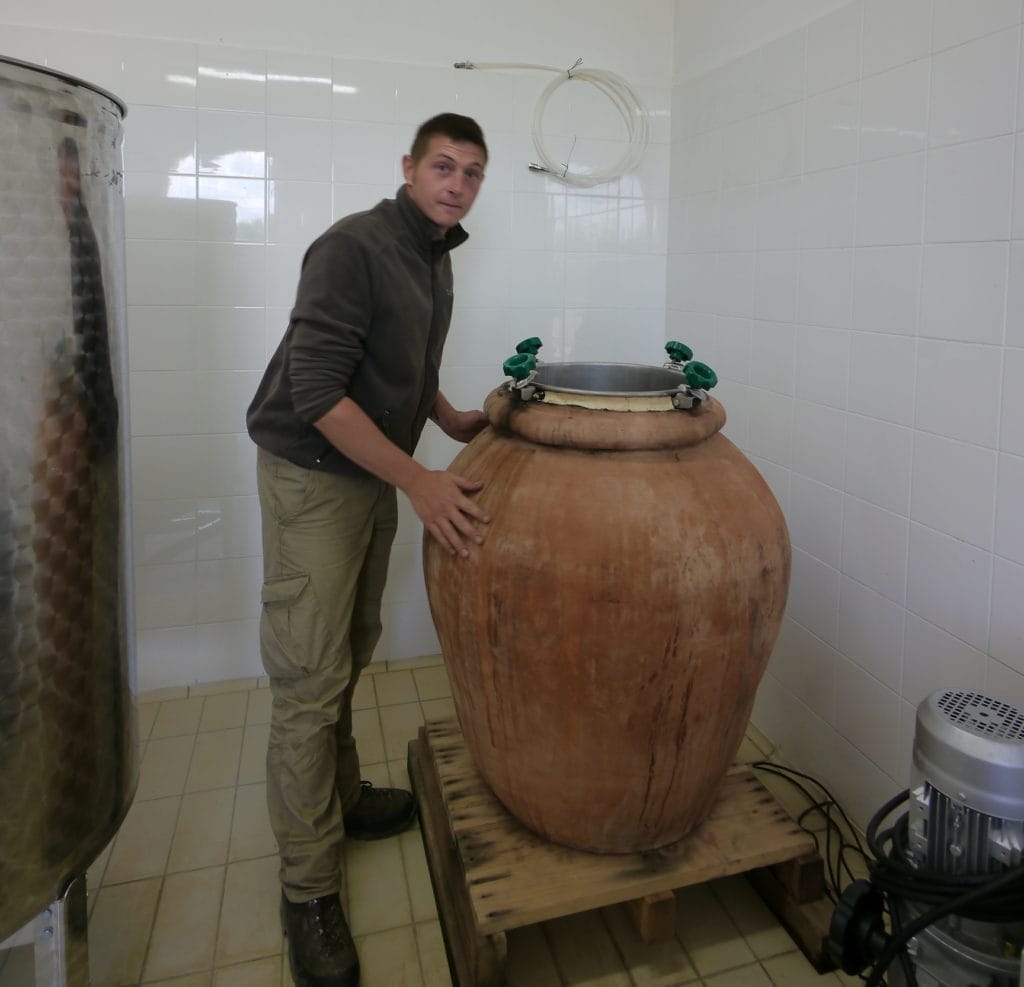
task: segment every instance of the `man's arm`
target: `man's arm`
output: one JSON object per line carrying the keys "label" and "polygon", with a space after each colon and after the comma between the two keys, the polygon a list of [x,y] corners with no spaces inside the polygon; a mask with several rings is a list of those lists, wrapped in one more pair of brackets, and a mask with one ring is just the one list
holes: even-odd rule
{"label": "man's arm", "polygon": [[428,470],[388,440],[354,400],[345,396],[313,424],[345,456],[379,478],[403,491],[431,535],[451,554],[469,555],[464,538],[479,544],[484,540],[472,520],[488,524],[490,516],[465,494],[482,490],[483,483],[470,481],[449,472]]}
{"label": "man's arm", "polygon": [[488,425],[488,419],[482,411],[477,410],[461,412],[455,409],[446,398],[439,390],[429,417],[437,423],[448,436],[458,441],[465,443],[470,441]]}

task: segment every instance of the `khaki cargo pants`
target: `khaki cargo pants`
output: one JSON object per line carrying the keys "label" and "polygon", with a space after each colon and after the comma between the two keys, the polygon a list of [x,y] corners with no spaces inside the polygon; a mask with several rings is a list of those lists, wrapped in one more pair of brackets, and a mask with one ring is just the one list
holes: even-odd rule
{"label": "khaki cargo pants", "polygon": [[352,735],[351,700],[360,672],[369,663],[381,632],[380,608],[392,542],[398,524],[395,488],[372,477],[345,477],[301,468],[260,448],[257,463],[264,555],[260,645],[273,699],[267,762],[267,792],[270,821],[280,850],[282,887],[290,901],[299,902],[340,890],[343,814],[359,799],[360,762]]}

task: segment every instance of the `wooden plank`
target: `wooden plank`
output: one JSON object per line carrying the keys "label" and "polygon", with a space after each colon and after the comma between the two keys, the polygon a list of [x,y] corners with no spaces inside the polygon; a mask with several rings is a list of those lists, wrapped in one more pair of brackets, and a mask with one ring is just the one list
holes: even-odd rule
{"label": "wooden plank", "polygon": [[670,941],[675,934],[676,912],[676,897],[674,891],[666,891],[627,902],[627,910],[643,942],[649,945]]}
{"label": "wooden plank", "polygon": [[802,856],[815,850],[813,838],[799,829],[748,767],[738,766],[725,775],[717,802],[706,820],[680,843],[651,852],[628,854],[594,854],[549,843],[524,827],[509,815],[474,768],[455,718],[427,722],[421,736],[427,749],[423,756],[436,768],[440,798],[444,800],[447,825],[467,883],[469,900],[479,934],[486,935],[619,902],[660,895],[668,891]]}
{"label": "wooden plank", "polygon": [[773,868],[751,870],[746,877],[799,947],[816,971],[821,974],[837,969],[827,949],[827,938],[834,907],[828,898],[823,897],[807,902],[796,902]]}
{"label": "wooden plank", "polygon": [[824,860],[815,852],[797,858],[772,865],[771,870],[773,875],[782,886],[787,896],[796,904],[804,904],[819,900],[825,896]]}
{"label": "wooden plank", "polygon": [[507,941],[504,932],[482,935],[477,928],[465,885],[465,876],[449,832],[437,777],[428,756],[428,748],[421,728],[419,741],[410,741],[408,752],[408,772],[419,807],[420,829],[439,916],[452,979],[455,987],[504,987],[507,956]]}

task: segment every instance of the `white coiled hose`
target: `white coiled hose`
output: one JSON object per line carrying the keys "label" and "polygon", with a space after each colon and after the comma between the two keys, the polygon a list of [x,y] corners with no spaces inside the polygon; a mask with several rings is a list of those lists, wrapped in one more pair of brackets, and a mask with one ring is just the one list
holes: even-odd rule
{"label": "white coiled hose", "polygon": [[[524,69],[555,73],[556,77],[543,90],[534,108],[531,135],[540,162],[529,165],[531,169],[549,174],[569,185],[580,187],[592,187],[613,181],[637,167],[642,159],[650,139],[649,124],[647,111],[637,94],[624,78],[608,70],[579,68],[580,60],[568,70],[542,65],[527,63],[473,62],[469,61],[453,63],[456,69]],[[621,158],[605,171],[584,174],[570,171],[568,164],[555,162],[543,143],[542,122],[549,101],[559,87],[573,79],[591,84],[608,98],[619,113],[626,127],[627,147]]]}

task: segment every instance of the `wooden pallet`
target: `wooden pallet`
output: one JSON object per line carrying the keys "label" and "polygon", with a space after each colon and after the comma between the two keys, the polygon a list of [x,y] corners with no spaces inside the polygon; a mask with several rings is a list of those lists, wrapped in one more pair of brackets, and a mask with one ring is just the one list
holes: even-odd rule
{"label": "wooden pallet", "polygon": [[718,800],[707,819],[680,843],[653,851],[629,854],[593,854],[550,843],[523,827],[503,807],[477,772],[455,717],[428,721],[409,745],[409,773],[420,808],[421,830],[455,987],[499,987],[504,981],[508,930],[612,904],[627,902],[645,942],[670,937],[675,922],[675,889],[773,865],[781,885],[804,885],[804,895],[813,894],[821,868],[812,836],[799,829],[747,766],[734,766],[725,777]]}

